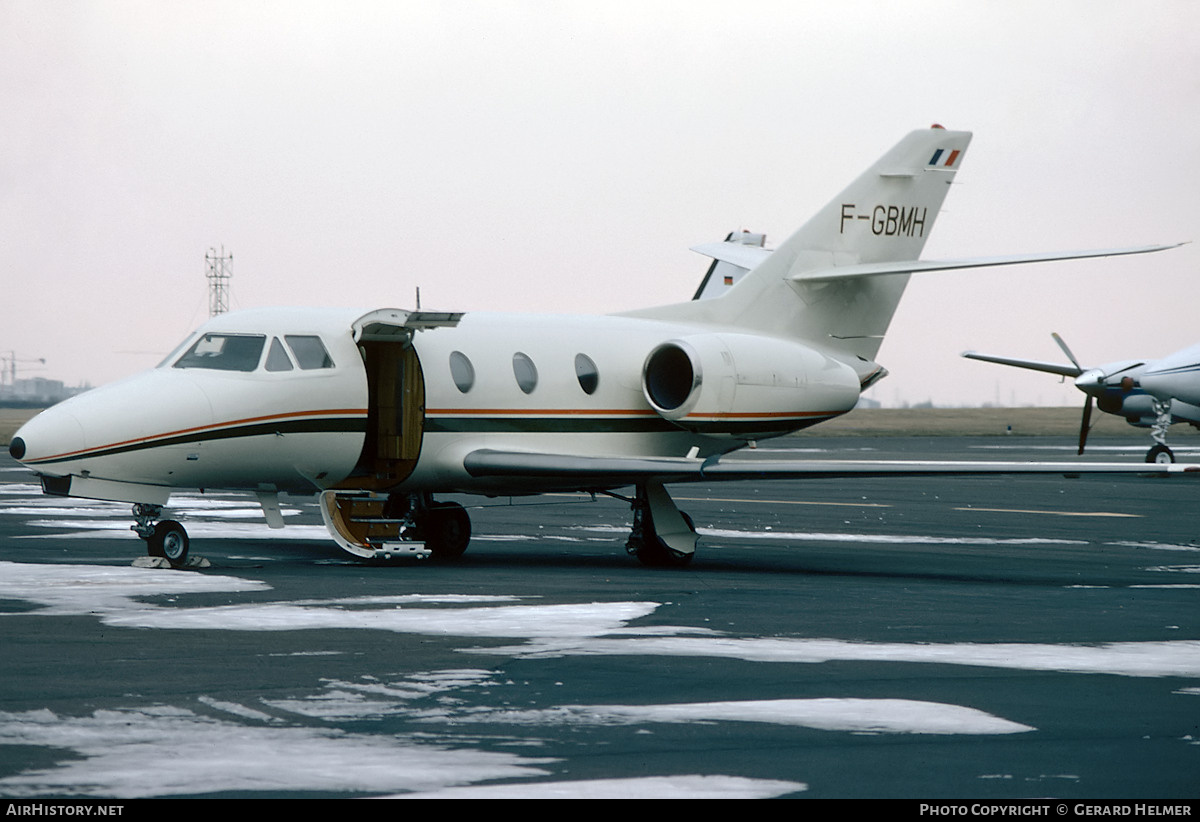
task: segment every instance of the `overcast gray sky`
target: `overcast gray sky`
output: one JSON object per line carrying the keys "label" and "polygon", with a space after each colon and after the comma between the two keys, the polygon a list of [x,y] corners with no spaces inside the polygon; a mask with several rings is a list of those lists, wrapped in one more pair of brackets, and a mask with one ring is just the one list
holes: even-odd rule
{"label": "overcast gray sky", "polygon": [[[930,258],[1200,241],[1200,4],[1186,0],[1140,3],[1081,0],[978,2],[729,2],[325,2],[0,0],[0,351],[48,363],[27,374],[98,385],[151,366],[208,315],[203,255],[213,246],[233,252],[233,307],[310,304],[410,308],[418,285],[424,308],[601,313],[688,299],[708,262],[687,248],[744,227],[780,241],[904,134],[935,122],[976,135],[924,255]],[[879,355],[892,374],[872,394],[886,402],[1082,404],[1082,394],[1050,377],[960,359],[962,349],[1061,360],[1049,333],[1059,331],[1085,364],[1168,353],[1200,338],[1200,246],[1142,257],[934,274],[914,278]]]}

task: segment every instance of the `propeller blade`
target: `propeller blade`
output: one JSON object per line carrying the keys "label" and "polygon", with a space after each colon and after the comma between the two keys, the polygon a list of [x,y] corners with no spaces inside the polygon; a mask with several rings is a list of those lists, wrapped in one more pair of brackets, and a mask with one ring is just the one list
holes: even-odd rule
{"label": "propeller blade", "polygon": [[1062,338],[1057,332],[1052,332],[1052,337],[1071,362],[1082,372],[1084,370],[1077,359]]}
{"label": "propeller blade", "polygon": [[1081,423],[1079,438],[1078,455],[1083,455],[1088,434],[1090,430],[1090,421],[1093,403],[1093,397],[1089,394],[1085,401]]}

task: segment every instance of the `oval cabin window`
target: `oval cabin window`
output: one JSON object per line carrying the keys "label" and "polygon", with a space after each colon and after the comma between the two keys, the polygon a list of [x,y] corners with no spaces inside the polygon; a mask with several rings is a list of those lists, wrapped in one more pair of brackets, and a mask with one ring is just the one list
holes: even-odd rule
{"label": "oval cabin window", "polygon": [[475,372],[472,364],[468,357],[461,352],[455,351],[450,354],[449,363],[452,379],[459,391],[465,394],[471,390],[475,381]]}
{"label": "oval cabin window", "polygon": [[581,388],[589,396],[595,392],[598,386],[599,376],[597,367],[593,360],[585,354],[576,354],[575,363],[576,375]]}
{"label": "oval cabin window", "polygon": [[529,356],[521,352],[517,352],[513,357],[513,371],[518,385],[524,393],[529,394],[533,392],[536,387],[538,378],[536,367]]}

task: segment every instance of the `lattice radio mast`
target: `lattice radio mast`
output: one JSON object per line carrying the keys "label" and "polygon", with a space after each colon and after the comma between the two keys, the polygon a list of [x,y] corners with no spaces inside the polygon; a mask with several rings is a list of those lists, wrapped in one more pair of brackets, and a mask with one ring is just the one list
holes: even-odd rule
{"label": "lattice radio mast", "polygon": [[229,281],[232,276],[231,265],[233,257],[231,253],[226,255],[223,245],[219,255],[215,249],[209,249],[205,256],[207,271],[206,275],[209,282],[209,312],[210,318],[229,311]]}

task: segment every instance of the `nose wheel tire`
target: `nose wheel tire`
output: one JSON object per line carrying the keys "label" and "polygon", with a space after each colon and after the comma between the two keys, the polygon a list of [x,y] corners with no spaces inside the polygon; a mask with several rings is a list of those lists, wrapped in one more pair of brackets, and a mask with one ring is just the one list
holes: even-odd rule
{"label": "nose wheel tire", "polygon": [[1165,464],[1175,462],[1174,454],[1169,447],[1161,444],[1156,444],[1146,453],[1145,462],[1150,463]]}
{"label": "nose wheel tire", "polygon": [[174,567],[181,567],[186,564],[189,547],[189,538],[185,529],[179,522],[172,520],[162,520],[154,525],[153,533],[147,538],[149,555],[164,558]]}

